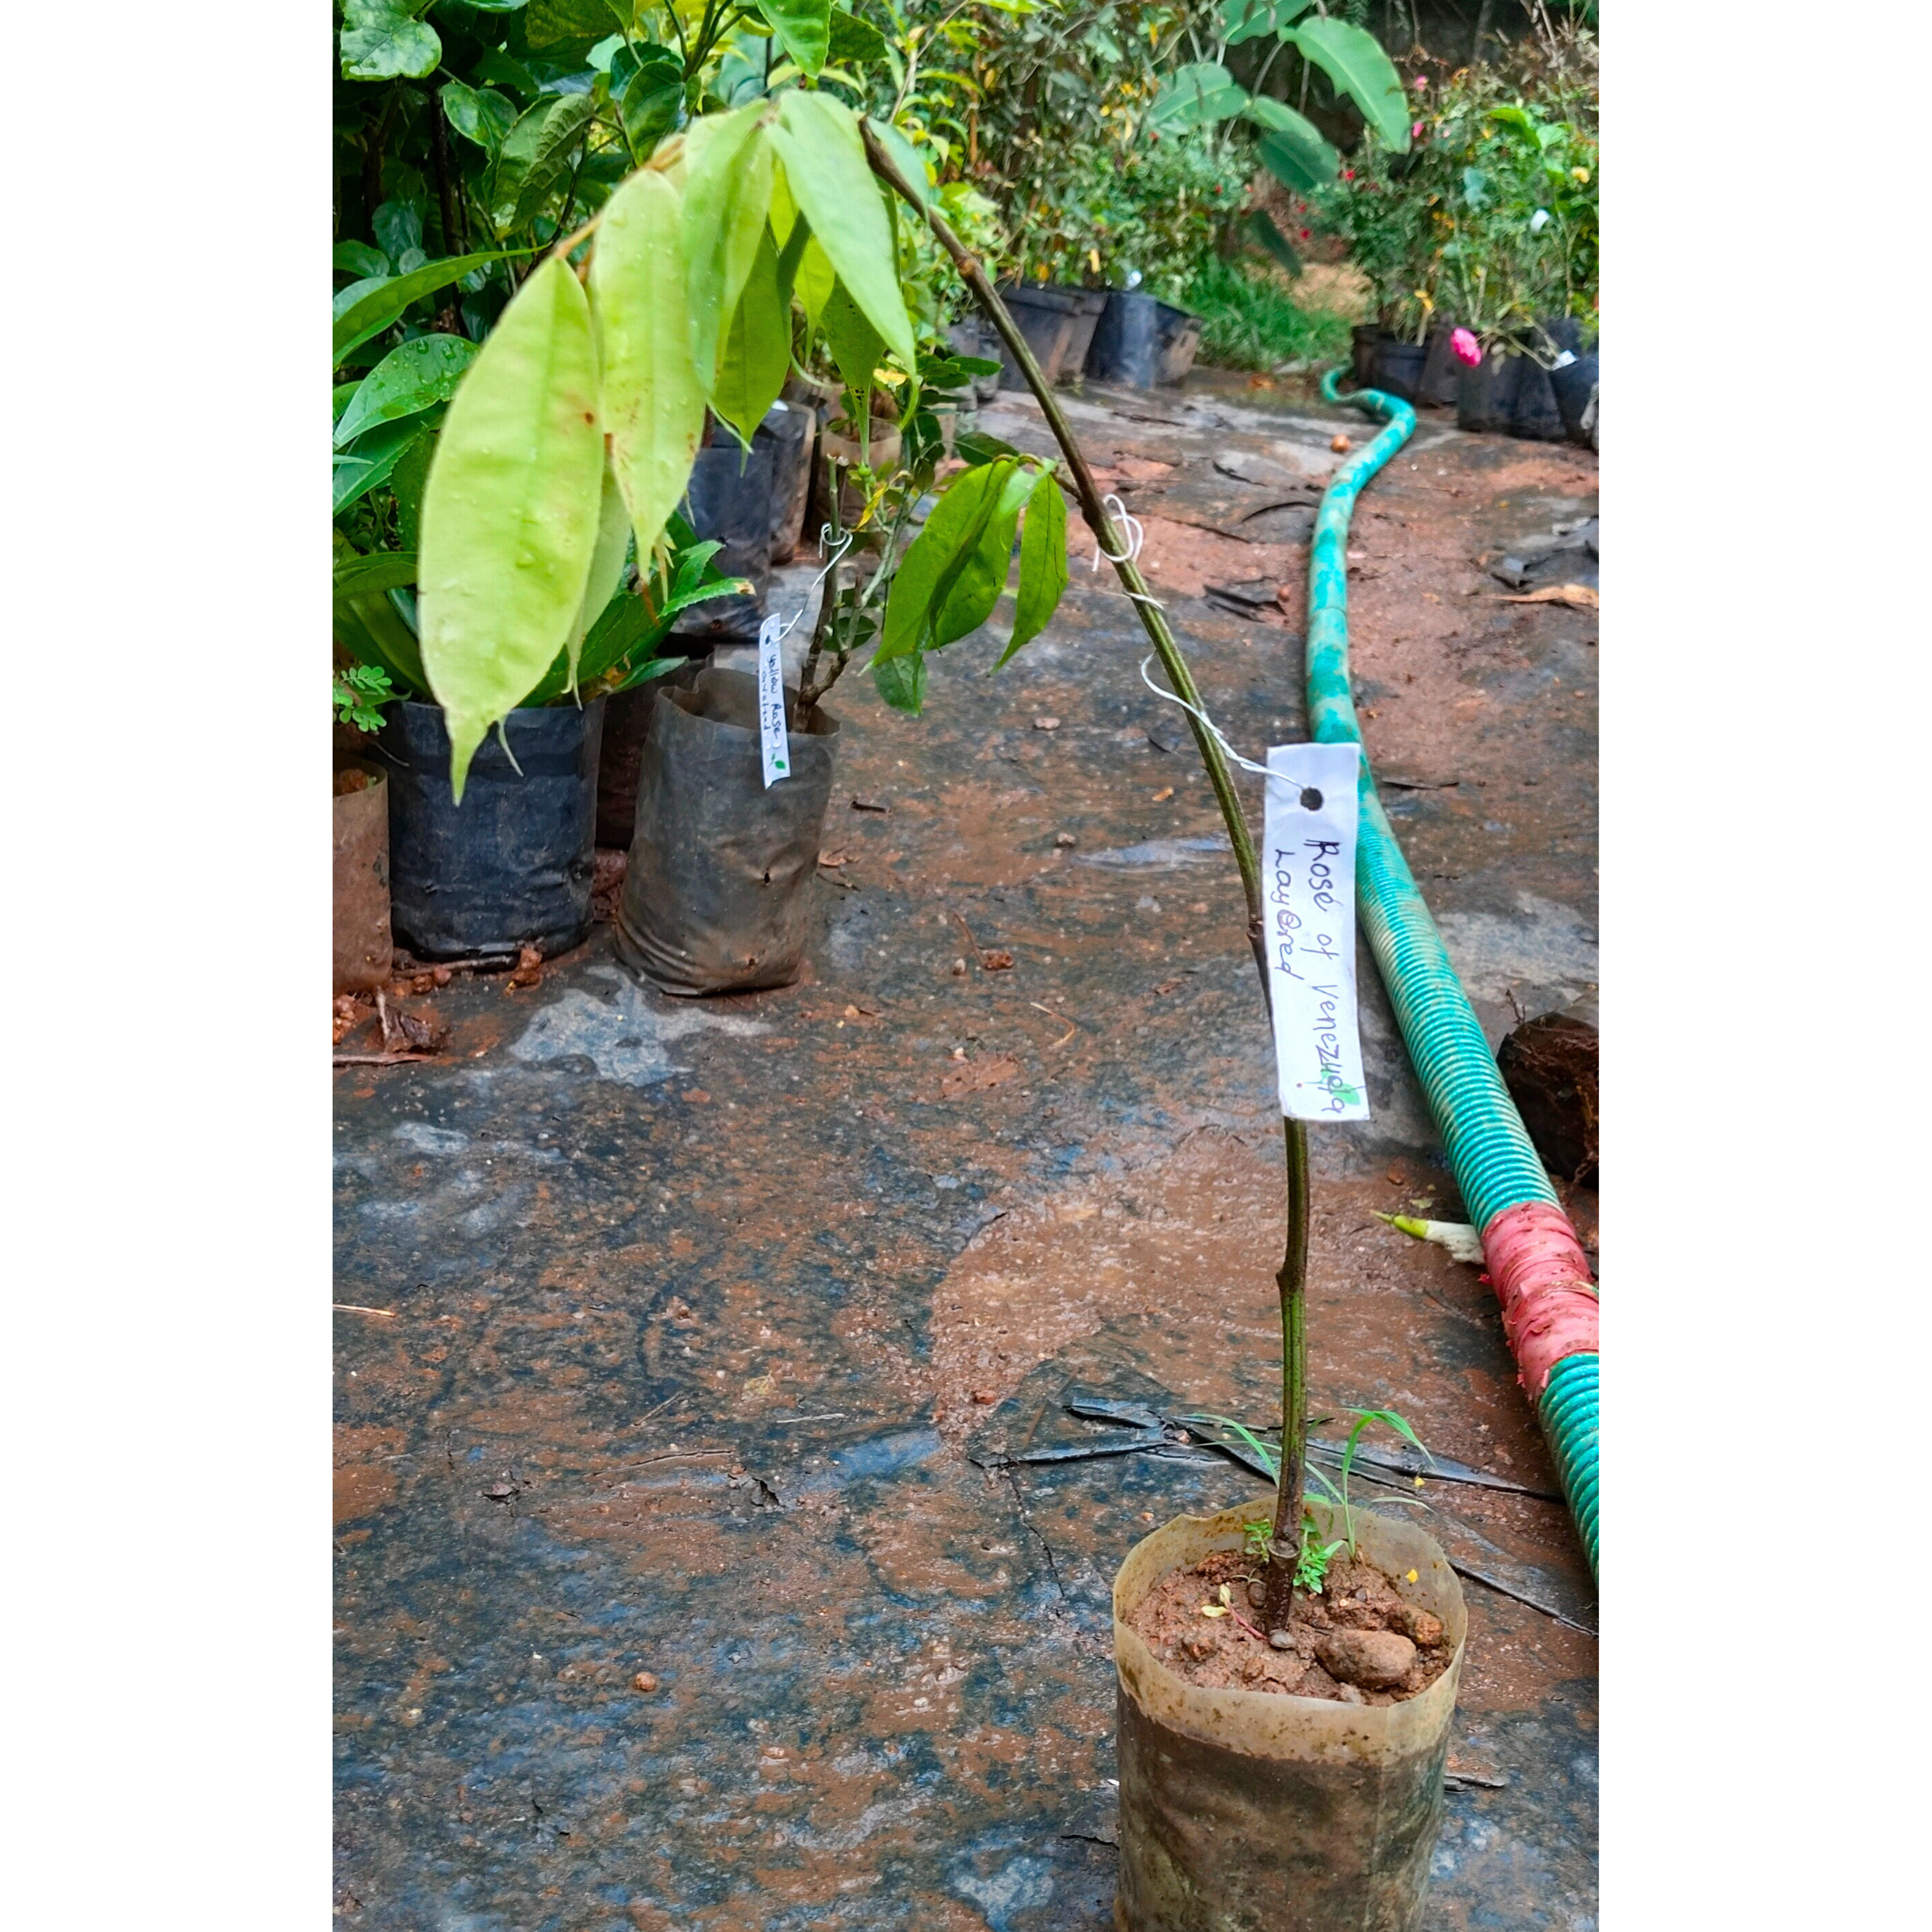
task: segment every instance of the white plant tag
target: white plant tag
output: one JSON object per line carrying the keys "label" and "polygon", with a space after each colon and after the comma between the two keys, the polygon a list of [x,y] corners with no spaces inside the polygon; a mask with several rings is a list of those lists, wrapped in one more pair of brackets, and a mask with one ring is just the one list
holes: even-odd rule
{"label": "white plant tag", "polygon": [[1355,974],[1354,894],[1358,812],[1359,746],[1304,743],[1270,748],[1262,860],[1264,927],[1281,1105],[1285,1117],[1321,1121],[1369,1118],[1359,1036]]}
{"label": "white plant tag", "polygon": [[785,723],[781,621],[775,614],[764,620],[759,634],[758,691],[761,747],[764,788],[790,776],[788,735]]}

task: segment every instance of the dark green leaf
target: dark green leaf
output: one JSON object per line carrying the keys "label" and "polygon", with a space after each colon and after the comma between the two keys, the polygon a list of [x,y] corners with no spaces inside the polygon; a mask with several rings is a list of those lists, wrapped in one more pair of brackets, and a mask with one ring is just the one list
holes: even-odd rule
{"label": "dark green leaf", "polygon": [[960,431],[955,438],[955,452],[970,465],[988,464],[1000,457],[1017,458],[1022,454],[1016,446],[986,433],[976,430]]}
{"label": "dark green leaf", "polygon": [[816,76],[826,59],[830,31],[830,0],[754,0],[758,10],[768,22],[800,68],[807,75]]}
{"label": "dark green leaf", "polygon": [[595,104],[587,93],[545,97],[520,116],[504,138],[494,172],[490,194],[493,220],[501,238],[532,220],[559,182],[568,158],[595,113]]}
{"label": "dark green leaf", "polygon": [[386,670],[394,682],[409,692],[427,691],[417,640],[388,599],[388,592],[414,584],[416,574],[416,557],[409,554],[379,553],[339,564],[334,572],[333,629],[335,642],[358,662]]}
{"label": "dark green leaf", "polygon": [[829,350],[848,389],[852,392],[862,419],[878,366],[884,352],[884,344],[841,282],[837,283],[825,302],[820,319]]}
{"label": "dark green leaf", "polygon": [[1284,29],[1312,5],[1315,0],[1223,0],[1221,16],[1223,37],[1230,45]]}
{"label": "dark green leaf", "polygon": [[1334,179],[1340,162],[1335,151],[1317,134],[1310,140],[1286,130],[1265,133],[1258,145],[1262,162],[1280,182],[1303,194],[1310,193]]}
{"label": "dark green leaf", "polygon": [[440,290],[477,267],[528,251],[513,250],[478,253],[431,262],[409,275],[365,285],[356,284],[335,297],[333,356],[338,367],[350,352],[392,326],[414,302]]}
{"label": "dark green leaf", "polygon": [[425,426],[418,416],[378,424],[367,433],[355,449],[338,454],[334,458],[332,484],[332,514],[338,514],[370,490],[386,482],[411,442],[422,432]]}
{"label": "dark green leaf", "polygon": [[534,98],[539,91],[538,81],[526,66],[502,50],[492,50],[481,55],[473,64],[470,72],[478,82],[505,87],[526,99]]}
{"label": "dark green leaf", "polygon": [[914,652],[921,646],[958,578],[980,547],[1016,464],[1004,460],[963,472],[945,490],[902,560],[890,592],[879,657],[886,660]]}
{"label": "dark green leaf", "polygon": [[395,0],[344,0],[344,26],[340,38],[341,73],[345,79],[370,80],[424,76],[434,71],[442,58],[441,41],[434,29],[412,17],[410,11]]}
{"label": "dark green leaf", "polygon": [[417,207],[410,202],[393,200],[383,202],[374,212],[372,224],[376,242],[399,272],[406,272],[402,258],[410,251],[422,250],[423,239],[422,214]]}
{"label": "dark green leaf", "polygon": [[614,28],[628,26],[630,9],[608,4],[608,0],[530,0],[524,20],[524,44],[531,52],[562,53],[567,50],[585,52]]}
{"label": "dark green leaf", "polygon": [[356,396],[334,427],[334,446],[340,449],[375,424],[420,412],[451,396],[477,352],[477,345],[463,338],[438,333],[410,339],[391,351],[361,384]]}
{"label": "dark green leaf", "polygon": [[484,148],[493,158],[500,152],[504,138],[517,118],[517,108],[508,96],[488,88],[473,88],[453,81],[442,87],[439,98],[450,124],[463,136]]}
{"label": "dark green leaf", "polygon": [[1292,278],[1298,278],[1303,269],[1298,254],[1265,210],[1255,209],[1249,215],[1247,226],[1250,237],[1266,250]]}
{"label": "dark green leaf", "polygon": [[908,655],[883,660],[875,658],[872,668],[875,684],[881,698],[890,707],[914,716],[920,715],[927,684],[927,667],[923,653],[916,650]]}
{"label": "dark green leaf", "polygon": [[884,35],[874,26],[841,8],[835,6],[830,12],[828,58],[835,62],[868,62],[889,59],[888,44]]}
{"label": "dark green leaf", "polygon": [[973,633],[992,614],[1010,574],[1017,518],[1043,473],[1032,468],[1008,468],[992,513],[987,518],[980,538],[953,577],[934,610],[928,647],[936,650]]}
{"label": "dark green leaf", "polygon": [[653,62],[639,68],[626,83],[618,105],[625,135],[634,158],[640,164],[648,158],[662,138],[675,128],[683,101],[683,80],[681,68],[675,62]]}
{"label": "dark green leaf", "polygon": [[337,271],[362,278],[375,280],[388,278],[392,264],[381,250],[365,242],[353,240],[336,242],[333,250],[333,266]]}
{"label": "dark green leaf", "polygon": [[1040,479],[1028,506],[1021,542],[1016,620],[1010,640],[998,664],[1003,665],[1044,629],[1054,613],[1067,582],[1065,500],[1055,479],[1049,475]]}
{"label": "dark green leaf", "polygon": [[388,482],[398,505],[398,538],[404,550],[414,552],[419,543],[422,500],[436,440],[436,430],[431,428],[412,441],[404,450],[392,471]]}

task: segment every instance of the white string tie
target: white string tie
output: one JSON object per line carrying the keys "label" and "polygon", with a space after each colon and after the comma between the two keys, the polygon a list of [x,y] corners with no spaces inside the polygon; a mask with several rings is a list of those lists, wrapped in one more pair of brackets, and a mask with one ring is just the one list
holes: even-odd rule
{"label": "white string tie", "polygon": [[[854,532],[846,532],[828,562],[807,588],[799,610],[782,628],[778,635],[782,641],[812,607],[812,592],[821,586],[856,541]],[[829,523],[821,525],[818,545],[818,554],[823,557],[832,526]]]}
{"label": "white string tie", "polygon": [[1265,778],[1273,776],[1267,766],[1249,760],[1237,752],[1205,712],[1190,704],[1178,695],[1155,684],[1148,674],[1148,667],[1154,660],[1151,654],[1141,662],[1140,674],[1144,682],[1156,696],[1176,704],[1196,718],[1228,757],[1244,769]]}

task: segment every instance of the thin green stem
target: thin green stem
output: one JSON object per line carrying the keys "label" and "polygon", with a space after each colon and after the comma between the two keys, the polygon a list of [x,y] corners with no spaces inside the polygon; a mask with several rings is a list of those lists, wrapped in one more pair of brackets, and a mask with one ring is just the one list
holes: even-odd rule
{"label": "thin green stem", "polygon": [[[1020,367],[1065,458],[1084,518],[1113,566],[1178,695],[1191,706],[1190,724],[1222,812],[1240,874],[1248,916],[1247,931],[1266,1010],[1271,1011],[1258,860],[1228,759],[1220,745],[1200,722],[1201,696],[1173,634],[1108,513],[1083,454],[1034,356],[980,264],[932,206],[914,191],[868,125],[861,128],[872,169],[925,219]],[[1270,1629],[1286,1627],[1293,1570],[1299,1555],[1306,1462],[1306,1403],[1305,1290],[1308,1258],[1310,1176],[1306,1130],[1302,1121],[1284,1120],[1287,1230],[1284,1257],[1278,1276],[1283,1337],[1282,1442],[1275,1530],[1270,1546],[1268,1587]]]}

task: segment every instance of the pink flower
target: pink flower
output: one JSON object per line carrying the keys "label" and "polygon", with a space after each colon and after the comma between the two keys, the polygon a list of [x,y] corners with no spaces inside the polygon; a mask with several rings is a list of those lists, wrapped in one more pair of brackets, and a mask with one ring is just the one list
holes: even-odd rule
{"label": "pink flower", "polygon": [[1423,122],[1418,121],[1412,126],[1412,140],[1419,139],[1423,134],[1426,124]]}
{"label": "pink flower", "polygon": [[1352,181],[1354,177],[1354,170],[1345,168],[1342,172],[1342,178],[1346,181]]}
{"label": "pink flower", "polygon": [[1450,344],[1452,352],[1459,360],[1468,366],[1473,368],[1479,365],[1482,359],[1482,352],[1475,336],[1467,328],[1458,327],[1451,332]]}
{"label": "pink flower", "polygon": [[1418,75],[1414,79],[1412,84],[1415,89],[1420,91],[1426,89],[1427,82],[1426,76]]}

